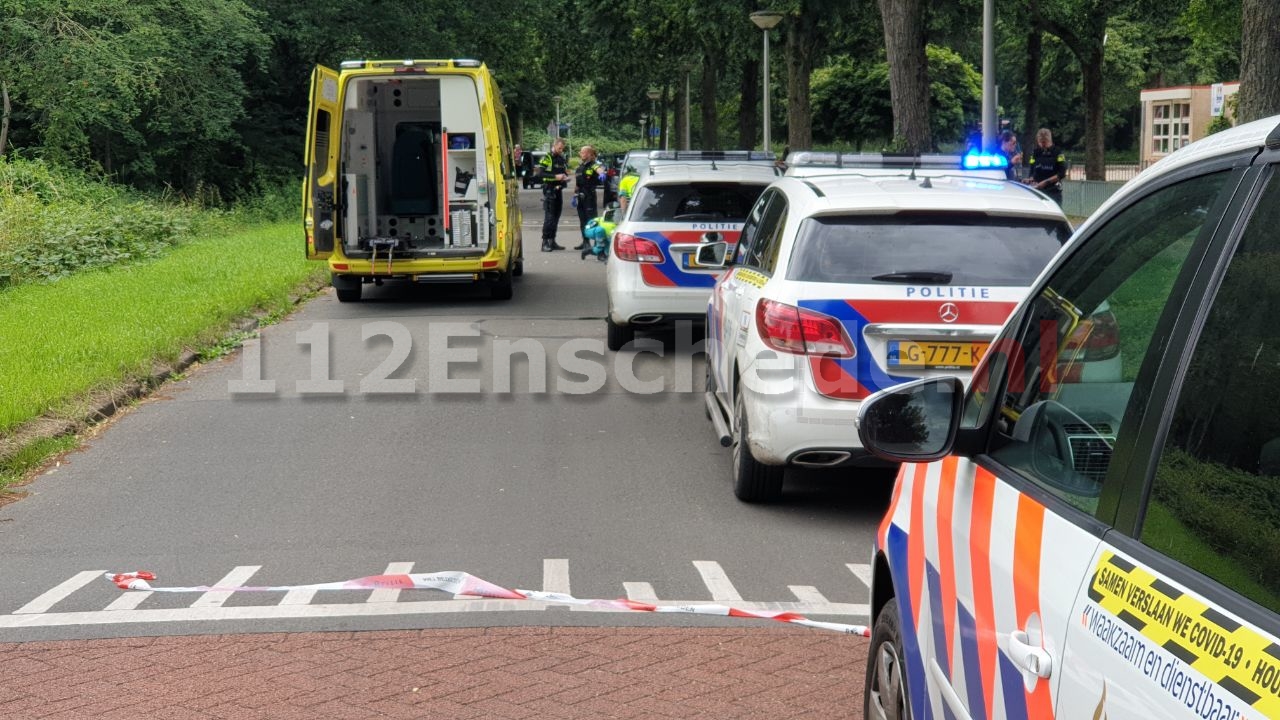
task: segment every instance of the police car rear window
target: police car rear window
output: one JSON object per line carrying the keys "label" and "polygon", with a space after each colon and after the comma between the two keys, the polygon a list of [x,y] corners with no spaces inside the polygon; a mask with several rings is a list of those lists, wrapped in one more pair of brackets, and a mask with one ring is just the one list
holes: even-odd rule
{"label": "police car rear window", "polygon": [[767,184],[710,183],[695,183],[655,184],[641,186],[634,202],[635,210],[630,219],[646,222],[691,222],[702,221],[743,222],[756,200],[765,188]]}
{"label": "police car rear window", "polygon": [[912,283],[1002,286],[1028,286],[1071,234],[1068,224],[1059,221],[994,217],[978,214],[948,214],[922,213],[885,216],[814,217],[803,220],[791,256],[786,278],[798,281],[844,283]]}

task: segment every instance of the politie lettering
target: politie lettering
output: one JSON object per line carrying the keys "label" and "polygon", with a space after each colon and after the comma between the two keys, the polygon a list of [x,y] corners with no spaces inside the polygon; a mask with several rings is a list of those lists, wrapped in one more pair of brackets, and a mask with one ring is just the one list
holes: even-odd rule
{"label": "politie lettering", "polygon": [[980,287],[969,287],[959,286],[955,287],[941,286],[908,286],[906,290],[906,297],[910,298],[915,297],[937,299],[990,299],[990,288]]}

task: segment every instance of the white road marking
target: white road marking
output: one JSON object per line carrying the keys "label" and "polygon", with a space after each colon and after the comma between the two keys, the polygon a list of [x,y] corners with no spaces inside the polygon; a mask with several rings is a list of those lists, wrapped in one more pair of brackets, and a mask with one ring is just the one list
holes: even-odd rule
{"label": "white road marking", "polygon": [[[382,602],[396,602],[400,594],[400,589],[390,588],[380,588],[372,591],[366,601],[367,603]],[[386,569],[383,574],[391,575],[398,574],[407,574],[412,572],[414,562],[393,562],[388,564]]]}
{"label": "white road marking", "polygon": [[117,611],[134,610],[153,594],[151,591],[125,591],[107,606],[106,611]]}
{"label": "white road marking", "polygon": [[870,588],[872,583],[871,568],[870,564],[858,564],[850,563],[845,565],[866,587]]}
{"label": "white road marking", "polygon": [[543,591],[571,595],[568,559],[543,559]]}
{"label": "white road marking", "polygon": [[692,561],[695,567],[701,575],[704,582],[711,593],[712,599],[717,602],[728,603],[741,602],[743,599],[717,561]]}
{"label": "white road marking", "polygon": [[106,572],[105,570],[92,570],[81,572],[39,596],[17,610],[13,614],[30,614],[46,612],[58,602],[64,599],[77,590],[95,580],[103,578]]}
{"label": "white road marking", "polygon": [[[243,585],[260,569],[260,565],[252,566],[238,566],[217,582],[212,585],[218,587],[235,587]],[[191,609],[220,608],[234,592],[233,590],[215,590],[205,592],[190,605]]]}
{"label": "white road marking", "polygon": [[790,585],[789,588],[795,597],[802,602],[817,606],[829,605],[830,603],[824,595],[812,586],[808,586]]}
{"label": "white road marking", "polygon": [[[189,608],[137,609],[153,592],[125,591],[102,611],[46,612],[57,603],[104,575],[105,571],[82,571],[9,615],[0,615],[0,630],[10,628],[233,620],[311,619],[435,614],[465,612],[517,612],[542,611],[549,607],[564,607],[555,603],[457,596],[451,600],[402,600],[403,590],[375,589],[364,603],[313,603],[316,589],[289,590],[276,604],[223,606],[234,589],[203,593]],[[727,605],[749,612],[785,612],[808,616],[846,616],[859,623],[869,620],[869,605],[852,603],[831,603],[814,586],[788,586],[799,602],[744,602],[717,561],[694,561],[714,600],[660,600],[649,582],[623,582],[626,595],[631,600],[671,606]],[[567,559],[544,559],[543,590],[571,594]],[[228,588],[244,585],[262,566],[238,566],[214,585]],[[848,569],[865,583],[870,583],[870,565],[848,564]],[[411,573],[412,563],[389,563],[386,574]],[[626,613],[635,611],[570,605],[576,611]],[[252,593],[262,601],[269,602],[279,596],[273,593]],[[408,597],[423,597],[414,591]]]}
{"label": "white road marking", "polygon": [[310,603],[317,591],[315,589],[300,588],[289,590],[281,601],[279,605],[306,605]]}
{"label": "white road marking", "polygon": [[658,598],[651,584],[646,582],[625,582],[623,583],[627,599],[643,602],[656,602]]}

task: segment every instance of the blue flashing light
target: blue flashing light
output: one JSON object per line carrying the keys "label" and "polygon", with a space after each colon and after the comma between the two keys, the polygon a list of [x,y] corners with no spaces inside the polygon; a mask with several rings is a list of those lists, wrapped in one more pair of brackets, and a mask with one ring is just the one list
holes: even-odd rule
{"label": "blue flashing light", "polygon": [[990,154],[984,153],[972,152],[963,156],[962,165],[963,169],[1002,169],[1008,167],[1008,160],[1003,154]]}

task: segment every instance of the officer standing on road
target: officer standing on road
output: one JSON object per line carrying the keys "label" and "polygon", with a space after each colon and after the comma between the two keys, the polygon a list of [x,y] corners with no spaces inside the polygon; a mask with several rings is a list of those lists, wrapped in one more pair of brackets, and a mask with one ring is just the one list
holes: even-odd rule
{"label": "officer standing on road", "polygon": [[596,192],[603,168],[597,161],[597,153],[591,145],[583,145],[578,152],[580,161],[575,174],[575,194],[577,211],[580,222],[581,242],[573,249],[584,250],[592,246],[586,235],[586,227],[589,221],[598,216]]}
{"label": "officer standing on road", "polygon": [[546,252],[565,249],[555,242],[557,228],[562,211],[563,203],[562,190],[569,177],[565,147],[565,141],[561,138],[556,138],[553,142],[550,154],[543,157],[540,162],[540,169],[543,186],[543,200],[544,218],[541,251]]}
{"label": "officer standing on road", "polygon": [[1036,147],[1032,152],[1030,163],[1031,176],[1027,181],[1031,186],[1042,191],[1061,206],[1063,202],[1063,194],[1061,182],[1066,177],[1066,166],[1065,155],[1053,143],[1051,131],[1045,127],[1036,132]]}
{"label": "officer standing on road", "polygon": [[1018,180],[1017,169],[1022,161],[1022,154],[1018,148],[1017,136],[1011,130],[1006,130],[1002,132],[1000,139],[1000,153],[1005,156],[1007,161],[1006,170],[1006,179],[1015,181]]}

